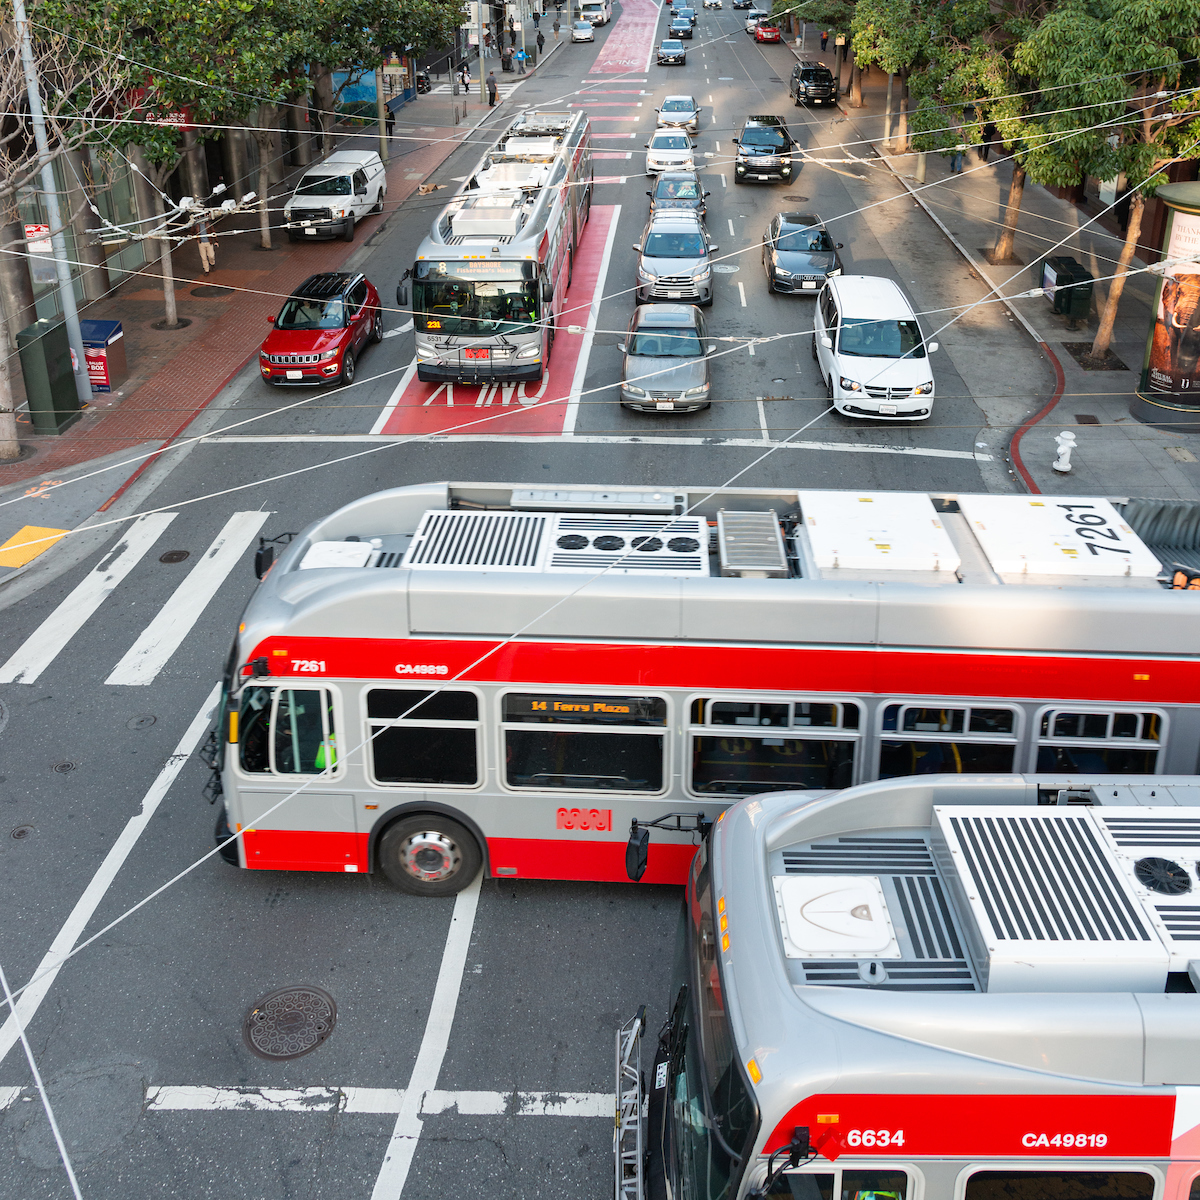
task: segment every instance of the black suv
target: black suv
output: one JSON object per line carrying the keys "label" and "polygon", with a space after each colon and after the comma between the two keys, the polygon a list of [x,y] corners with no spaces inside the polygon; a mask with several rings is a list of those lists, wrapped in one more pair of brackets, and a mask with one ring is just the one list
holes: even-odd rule
{"label": "black suv", "polygon": [[735,183],[740,184],[748,180],[765,181],[777,180],[790,181],[793,177],[792,154],[795,144],[784,121],[776,115],[756,115],[747,118],[737,138],[733,139],[738,148],[735,165]]}
{"label": "black suv", "polygon": [[790,92],[797,107],[804,103],[813,104],[835,104],[837,99],[837,86],[832,74],[826,66],[819,62],[802,60],[794,66],[790,80]]}

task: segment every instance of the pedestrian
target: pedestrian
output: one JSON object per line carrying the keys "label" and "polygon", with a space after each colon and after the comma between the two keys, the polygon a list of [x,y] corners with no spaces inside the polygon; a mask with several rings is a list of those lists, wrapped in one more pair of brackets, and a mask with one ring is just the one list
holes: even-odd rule
{"label": "pedestrian", "polygon": [[517,33],[514,29],[510,29],[510,45],[515,48],[517,40]]}
{"label": "pedestrian", "polygon": [[460,78],[460,86],[466,91],[470,89],[472,83],[472,79],[470,71],[469,64],[463,63]]}
{"label": "pedestrian", "polygon": [[508,27],[511,33],[515,28],[515,24],[514,17],[510,14],[508,17]]}
{"label": "pedestrian", "polygon": [[994,123],[989,121],[984,126],[982,132],[982,143],[979,150],[979,154],[982,161],[986,163],[989,158],[991,146],[997,135],[997,129]]}
{"label": "pedestrian", "polygon": [[484,42],[485,48],[485,57],[489,58],[494,57],[494,39],[490,30],[485,33],[485,38]]}
{"label": "pedestrian", "polygon": [[536,42],[539,56],[543,53],[545,41],[544,34],[539,31],[537,35]]}
{"label": "pedestrian", "polygon": [[210,269],[215,267],[215,255],[216,243],[210,239],[208,221],[202,218],[197,225],[199,255],[204,274],[210,273]]}
{"label": "pedestrian", "polygon": [[829,36],[828,31],[822,31],[820,35],[820,47],[822,51],[826,51]]}
{"label": "pedestrian", "polygon": [[389,141],[394,136],[395,120],[395,114],[389,105],[386,111],[385,123],[386,135]]}
{"label": "pedestrian", "polygon": [[532,15],[532,19],[536,31],[539,27],[540,17],[541,14],[535,9]]}
{"label": "pedestrian", "polygon": [[489,71],[486,81],[489,108],[494,107],[497,99],[498,85],[493,71]]}
{"label": "pedestrian", "polygon": [[552,27],[556,44],[559,40],[560,36],[560,29],[561,27],[560,22],[556,17]]}
{"label": "pedestrian", "polygon": [[518,74],[526,74],[526,67],[525,65],[527,56],[524,49],[518,49],[513,56],[518,65]]}

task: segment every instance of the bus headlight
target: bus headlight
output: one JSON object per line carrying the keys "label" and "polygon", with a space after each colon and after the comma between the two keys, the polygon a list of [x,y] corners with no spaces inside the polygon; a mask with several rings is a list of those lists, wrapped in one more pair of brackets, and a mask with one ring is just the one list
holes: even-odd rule
{"label": "bus headlight", "polygon": [[436,348],[430,343],[417,341],[415,346],[416,352],[420,355],[431,357],[436,355]]}
{"label": "bus headlight", "polygon": [[531,359],[539,357],[541,353],[541,349],[540,344],[534,343],[521,349],[516,356],[519,359]]}

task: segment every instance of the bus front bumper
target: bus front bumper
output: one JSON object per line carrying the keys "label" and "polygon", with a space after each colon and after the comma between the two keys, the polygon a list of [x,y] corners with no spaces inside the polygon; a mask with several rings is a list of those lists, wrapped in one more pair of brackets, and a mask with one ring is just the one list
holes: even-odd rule
{"label": "bus front bumper", "polygon": [[417,377],[421,382],[442,382],[468,384],[509,383],[539,381],[543,373],[543,363],[539,360],[517,365],[452,363],[418,362]]}

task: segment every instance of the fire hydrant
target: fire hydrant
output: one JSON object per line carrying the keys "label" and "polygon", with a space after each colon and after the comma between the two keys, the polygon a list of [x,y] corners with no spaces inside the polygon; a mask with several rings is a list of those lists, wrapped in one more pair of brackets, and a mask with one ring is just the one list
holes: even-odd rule
{"label": "fire hydrant", "polygon": [[1062,431],[1055,439],[1058,450],[1058,456],[1052,465],[1053,470],[1063,474],[1070,473],[1072,469],[1071,460],[1071,454],[1076,445],[1075,435],[1069,431]]}

